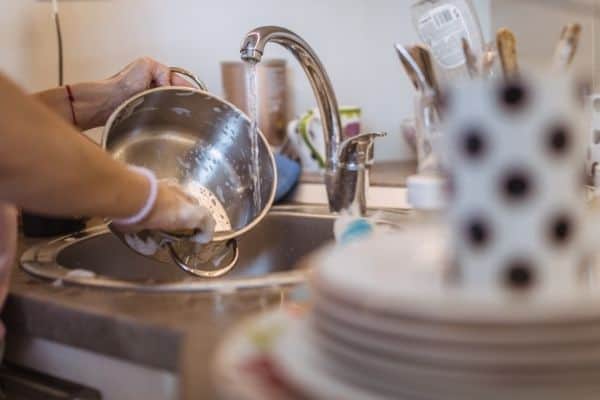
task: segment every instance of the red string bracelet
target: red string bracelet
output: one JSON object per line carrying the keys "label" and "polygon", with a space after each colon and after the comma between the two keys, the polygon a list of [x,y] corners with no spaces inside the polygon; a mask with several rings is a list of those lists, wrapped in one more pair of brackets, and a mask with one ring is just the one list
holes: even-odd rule
{"label": "red string bracelet", "polygon": [[67,92],[70,106],[72,117],[73,124],[76,126],[78,125],[77,122],[74,107],[74,102],[75,100],[73,96],[72,91],[69,85],[66,85],[65,87]]}

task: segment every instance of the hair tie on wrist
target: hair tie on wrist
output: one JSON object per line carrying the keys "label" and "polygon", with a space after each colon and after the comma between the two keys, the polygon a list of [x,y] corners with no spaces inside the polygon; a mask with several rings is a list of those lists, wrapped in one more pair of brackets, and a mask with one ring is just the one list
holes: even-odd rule
{"label": "hair tie on wrist", "polygon": [[78,126],[74,108],[74,102],[75,100],[70,86],[66,85],[65,87],[68,95],[68,99],[69,101],[72,118],[72,121],[75,126]]}
{"label": "hair tie on wrist", "polygon": [[121,219],[113,219],[113,222],[118,225],[134,225],[143,221],[151,212],[156,202],[158,194],[158,182],[154,173],[150,170],[146,168],[135,166],[129,166],[128,169],[146,177],[150,185],[149,193],[145,203],[139,211],[135,214],[133,216]]}

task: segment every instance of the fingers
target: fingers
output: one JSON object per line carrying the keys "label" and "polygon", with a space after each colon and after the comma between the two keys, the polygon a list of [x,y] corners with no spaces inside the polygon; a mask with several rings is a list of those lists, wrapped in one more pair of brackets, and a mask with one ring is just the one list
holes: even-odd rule
{"label": "fingers", "polygon": [[176,73],[171,73],[171,84],[174,86],[179,86],[190,87],[194,88],[196,86],[195,85],[191,83],[186,79],[182,77]]}
{"label": "fingers", "polygon": [[176,224],[181,228],[178,229],[191,230],[197,230],[212,237],[216,223],[209,211],[205,208],[195,203],[189,203],[185,202],[178,212]]}
{"label": "fingers", "polygon": [[184,191],[180,186],[167,182],[160,182],[159,191],[156,203],[152,211],[147,219],[137,226],[133,227],[133,230],[152,229],[174,232],[199,230],[211,237],[214,230],[215,222],[210,213],[207,209],[199,205],[198,200]]}
{"label": "fingers", "polygon": [[156,86],[171,86],[171,73],[170,68],[152,59],[147,59],[150,64],[151,79]]}
{"label": "fingers", "polygon": [[144,58],[145,62],[149,64],[152,80],[156,86],[173,86],[194,87],[196,86],[178,74],[171,71],[169,67],[151,58]]}
{"label": "fingers", "polygon": [[121,79],[128,84],[124,87],[132,88],[133,93],[128,93],[129,96],[133,95],[140,91],[153,87],[169,86],[174,85],[174,86],[195,87],[191,82],[176,73],[172,73],[169,67],[149,57],[142,57],[134,61],[128,65],[121,71],[109,79]]}

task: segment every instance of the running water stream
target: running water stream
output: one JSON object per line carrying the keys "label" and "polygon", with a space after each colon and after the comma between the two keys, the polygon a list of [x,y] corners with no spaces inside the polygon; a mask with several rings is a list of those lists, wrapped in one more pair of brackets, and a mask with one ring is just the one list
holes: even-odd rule
{"label": "running water stream", "polygon": [[261,208],[261,179],[259,159],[259,140],[258,123],[259,119],[258,106],[258,93],[256,67],[256,62],[248,61],[246,65],[247,70],[247,99],[248,115],[250,119],[251,126],[249,131],[251,147],[251,173],[253,185],[253,197],[254,209],[257,213]]}

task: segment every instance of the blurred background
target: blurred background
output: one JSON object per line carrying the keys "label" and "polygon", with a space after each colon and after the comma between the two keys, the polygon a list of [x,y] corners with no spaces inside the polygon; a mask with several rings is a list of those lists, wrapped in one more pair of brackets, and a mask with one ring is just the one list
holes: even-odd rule
{"label": "blurred background", "polygon": [[[60,10],[65,50],[65,83],[109,77],[137,56],[147,55],[172,65],[182,66],[197,73],[214,93],[222,94],[220,62],[239,60],[238,47],[245,32],[259,25],[275,24],[287,27],[303,36],[314,48],[327,68],[341,105],[361,106],[363,130],[383,130],[390,134],[376,145],[376,157],[380,160],[407,160],[415,157],[400,135],[401,120],[413,113],[412,88],[401,67],[392,46],[396,42],[408,44],[418,42],[409,14],[410,0],[304,0],[300,2],[273,0],[224,0],[220,1],[186,0],[60,0]],[[524,64],[545,65],[550,61],[563,24],[578,20],[583,26],[582,43],[576,59],[576,69],[600,75],[594,62],[600,52],[598,20],[600,7],[597,0],[474,0],[486,39],[500,26],[509,26],[517,34],[520,58]],[[49,0],[5,0],[0,7],[0,69],[28,90],[33,91],[56,85],[56,39]],[[268,57],[288,59],[288,115],[292,119],[314,106],[314,100],[307,80],[297,64],[282,50],[273,45]]]}

